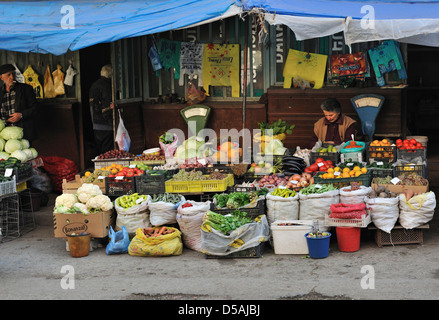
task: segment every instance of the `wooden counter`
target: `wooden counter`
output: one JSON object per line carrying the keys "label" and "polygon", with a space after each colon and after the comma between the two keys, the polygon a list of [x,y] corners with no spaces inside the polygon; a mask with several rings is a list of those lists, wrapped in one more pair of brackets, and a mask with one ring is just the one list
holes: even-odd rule
{"label": "wooden counter", "polygon": [[361,122],[353,105],[350,100],[353,97],[362,94],[377,94],[385,97],[385,101],[380,112],[377,117],[375,125],[375,136],[380,137],[394,137],[405,136],[406,132],[406,113],[405,98],[406,90],[398,88],[393,89],[369,88],[350,88],[328,87],[314,90],[310,89],[304,90],[296,88],[292,89],[284,89],[280,87],[272,87],[267,90],[268,97],[268,120],[270,123],[280,118],[295,126],[292,135],[288,136],[284,143],[287,148],[295,148],[299,146],[304,148],[308,147],[310,137],[313,131],[314,123],[324,115],[320,108],[320,104],[327,98],[336,97],[342,106],[343,113],[355,119],[360,123],[359,128],[361,128]]}

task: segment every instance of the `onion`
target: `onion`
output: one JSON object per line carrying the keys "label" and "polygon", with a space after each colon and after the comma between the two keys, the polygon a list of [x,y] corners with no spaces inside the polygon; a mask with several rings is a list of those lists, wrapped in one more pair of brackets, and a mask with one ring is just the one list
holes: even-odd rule
{"label": "onion", "polygon": [[303,173],[303,176],[308,180],[306,181],[310,181],[310,180],[312,177],[313,176],[309,173]]}
{"label": "onion", "polygon": [[295,174],[289,178],[296,181],[300,181],[301,175],[297,174]]}

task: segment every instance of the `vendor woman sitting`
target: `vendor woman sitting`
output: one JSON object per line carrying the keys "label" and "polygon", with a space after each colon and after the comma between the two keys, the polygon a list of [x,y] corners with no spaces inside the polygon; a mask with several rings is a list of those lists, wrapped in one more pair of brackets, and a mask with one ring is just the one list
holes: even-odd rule
{"label": "vendor woman sitting", "polygon": [[350,117],[342,114],[341,106],[337,99],[333,98],[328,98],[321,104],[321,108],[324,114],[324,116],[314,124],[314,131],[310,143],[310,148],[314,147],[314,146],[319,139],[322,143],[326,143],[334,145],[339,145],[351,139],[351,135],[357,133],[356,121]]}

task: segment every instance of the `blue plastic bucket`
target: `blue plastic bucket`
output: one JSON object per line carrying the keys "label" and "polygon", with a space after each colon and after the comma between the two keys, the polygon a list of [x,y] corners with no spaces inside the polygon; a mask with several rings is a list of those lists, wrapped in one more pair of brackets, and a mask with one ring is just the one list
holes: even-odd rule
{"label": "blue plastic bucket", "polygon": [[329,249],[330,239],[331,233],[327,232],[329,235],[324,237],[316,238],[311,238],[307,237],[309,233],[305,233],[305,238],[306,238],[310,257],[316,259],[326,258],[329,254]]}

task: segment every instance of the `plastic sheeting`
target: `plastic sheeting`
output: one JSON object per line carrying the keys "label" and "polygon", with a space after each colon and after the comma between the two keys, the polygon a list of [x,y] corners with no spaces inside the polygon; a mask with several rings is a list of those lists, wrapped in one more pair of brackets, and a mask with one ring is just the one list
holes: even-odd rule
{"label": "plastic sheeting", "polygon": [[0,2],[0,49],[21,52],[28,52],[51,53],[56,55],[65,54],[68,50],[75,51],[98,43],[111,42],[124,38],[134,37],[177,29],[226,17],[237,12],[228,10],[232,7],[236,7],[235,0],[170,0],[166,1],[160,0],[141,1],[137,0],[102,1],[81,1],[28,1]]}
{"label": "plastic sheeting", "polygon": [[297,40],[303,40],[331,35],[340,32],[344,32],[346,44],[350,46],[353,43],[391,39],[403,42],[431,46],[439,46],[439,1],[415,0],[360,1],[356,0],[314,0],[310,1],[296,0],[243,0],[243,10],[264,13],[266,22],[274,25],[281,24],[288,26],[296,35]]}

